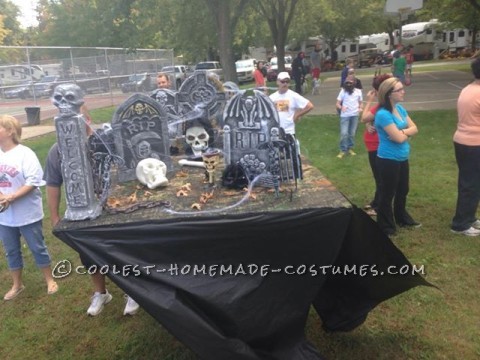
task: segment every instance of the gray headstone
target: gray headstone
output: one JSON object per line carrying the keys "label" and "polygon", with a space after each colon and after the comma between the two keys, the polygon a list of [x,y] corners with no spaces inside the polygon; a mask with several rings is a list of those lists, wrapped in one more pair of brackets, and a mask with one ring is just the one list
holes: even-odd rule
{"label": "gray headstone", "polygon": [[254,90],[253,95],[247,95],[245,91],[241,91],[232,97],[227,104],[224,111],[224,157],[226,165],[240,163],[251,179],[262,174],[264,180],[260,179],[259,184],[266,182],[272,183],[273,176],[280,175],[278,156],[275,147],[281,139],[278,115],[273,103],[263,92]]}
{"label": "gray headstone", "polygon": [[173,171],[172,162],[169,153],[170,143],[168,133],[168,115],[165,110],[157,101],[150,97],[142,94],[134,94],[117,108],[112,121],[112,127],[114,134],[116,153],[123,159],[124,163],[119,167],[118,176],[120,182],[130,181],[136,179],[135,170],[138,162],[146,158],[155,158],[164,162],[167,167],[167,171]]}
{"label": "gray headstone", "polygon": [[88,150],[86,128],[86,123],[83,115],[79,114],[80,107],[83,103],[83,94],[81,90],[77,85],[71,84],[58,85],[54,92],[53,101],[54,105],[58,107],[60,114],[54,118],[58,145],[61,157],[61,164],[67,208],[65,215],[65,219],[70,220],[75,220],[94,219],[100,216],[102,208],[100,203],[96,197],[94,190],[92,170]]}
{"label": "gray headstone", "polygon": [[195,116],[211,119],[215,119],[221,123],[223,110],[226,102],[226,98],[222,83],[219,80],[212,76],[208,76],[207,72],[195,72],[182,83],[177,95],[178,100],[179,112],[183,114],[189,114],[187,113],[202,111],[201,116]]}
{"label": "gray headstone", "polygon": [[176,92],[171,90],[165,89],[157,89],[152,92],[151,97],[157,101],[167,114],[168,120],[168,131],[170,139],[175,139],[181,137],[183,134],[183,119],[179,112],[179,110]]}

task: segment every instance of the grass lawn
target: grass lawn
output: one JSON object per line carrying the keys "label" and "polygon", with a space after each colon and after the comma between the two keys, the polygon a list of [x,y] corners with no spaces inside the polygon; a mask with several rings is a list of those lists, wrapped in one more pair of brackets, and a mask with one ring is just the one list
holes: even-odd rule
{"label": "grass lawn", "polygon": [[[419,134],[411,140],[412,147],[410,189],[408,208],[416,220],[424,225],[417,230],[401,230],[394,241],[412,263],[425,266],[427,280],[441,289],[419,287],[386,301],[373,310],[363,325],[349,333],[327,334],[321,328],[321,322],[313,309],[310,314],[306,329],[307,337],[327,359],[478,359],[480,355],[480,306],[479,302],[480,258],[480,238],[469,238],[452,234],[448,229],[455,207],[457,174],[452,142],[456,121],[455,110],[446,111],[416,112],[410,114],[419,129]],[[53,296],[47,296],[41,273],[35,268],[30,252],[24,248],[25,262],[24,279],[27,289],[14,301],[0,303],[0,359],[154,359],[171,360],[196,359],[195,355],[169,334],[166,330],[144,311],[133,317],[123,317],[123,292],[108,280],[107,285],[114,298],[98,317],[92,318],[86,315],[92,288],[89,277],[80,275],[72,275],[59,280],[60,290]],[[373,195],[374,185],[362,139],[363,128],[357,134],[357,156],[337,160],[339,131],[338,117],[326,115],[306,117],[297,128],[303,152],[320,171],[328,177],[347,198],[360,207],[367,203]],[[75,266],[80,265],[77,253],[52,236],[47,212],[43,229],[54,264],[66,258]],[[43,163],[50,145],[56,140],[53,134],[24,142],[34,149]],[[5,294],[11,283],[1,248],[0,253],[0,294]],[[109,121],[113,112],[111,108],[90,111],[98,123]]]}

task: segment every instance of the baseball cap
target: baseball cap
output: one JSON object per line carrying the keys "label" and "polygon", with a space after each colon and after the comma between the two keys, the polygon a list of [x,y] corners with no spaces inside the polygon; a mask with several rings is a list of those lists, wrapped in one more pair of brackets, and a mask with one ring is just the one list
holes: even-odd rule
{"label": "baseball cap", "polygon": [[290,77],[288,73],[289,72],[280,72],[277,77],[278,80],[281,80],[290,79]]}

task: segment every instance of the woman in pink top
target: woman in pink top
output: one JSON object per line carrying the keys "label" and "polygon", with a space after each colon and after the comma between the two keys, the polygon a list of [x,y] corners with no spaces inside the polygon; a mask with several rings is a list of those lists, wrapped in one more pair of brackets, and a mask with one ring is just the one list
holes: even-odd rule
{"label": "woman in pink top", "polygon": [[476,219],[476,213],[480,199],[480,57],[471,62],[471,67],[475,80],[463,89],[457,101],[457,110],[458,118],[457,129],[453,137],[456,160],[459,171],[458,178],[458,189],[456,211],[452,221],[451,228],[452,232],[469,236],[476,236],[480,235],[480,220]]}

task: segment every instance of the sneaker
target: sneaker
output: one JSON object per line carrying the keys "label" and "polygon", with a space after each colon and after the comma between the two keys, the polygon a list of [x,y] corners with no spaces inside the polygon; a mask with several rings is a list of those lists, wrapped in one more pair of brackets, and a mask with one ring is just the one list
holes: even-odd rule
{"label": "sneaker", "polygon": [[472,227],[476,229],[480,229],[480,220],[477,219],[471,226]]}
{"label": "sneaker", "polygon": [[103,309],[105,304],[109,303],[112,299],[112,296],[107,290],[105,294],[99,292],[95,292],[91,299],[91,304],[87,311],[87,314],[91,316],[95,316],[99,314]]}
{"label": "sneaker", "polygon": [[136,314],[139,309],[139,304],[132,299],[132,298],[125,294],[126,304],[123,314],[124,315],[132,315]]}
{"label": "sneaker", "polygon": [[421,223],[413,222],[412,223],[400,224],[399,225],[400,227],[407,228],[419,228],[423,225]]}
{"label": "sneaker", "polygon": [[348,152],[351,156],[353,156],[358,155],[351,149],[349,149]]}
{"label": "sneaker", "polygon": [[472,226],[472,227],[469,228],[465,230],[461,231],[459,231],[451,229],[451,233],[452,232],[456,234],[460,234],[468,236],[476,236],[480,235],[480,229],[477,229]]}
{"label": "sneaker", "polygon": [[340,159],[342,159],[345,155],[346,153],[341,151],[336,157]]}

